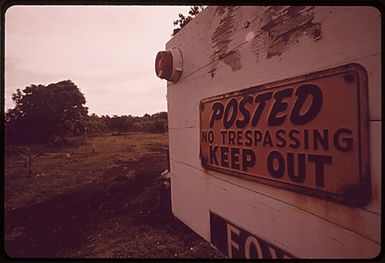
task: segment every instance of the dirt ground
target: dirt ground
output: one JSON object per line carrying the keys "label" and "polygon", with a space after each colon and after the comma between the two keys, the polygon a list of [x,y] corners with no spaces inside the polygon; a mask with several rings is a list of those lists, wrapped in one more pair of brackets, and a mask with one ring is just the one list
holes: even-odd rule
{"label": "dirt ground", "polygon": [[160,187],[161,182],[160,175],[167,166],[166,155],[163,150],[157,150],[155,146],[152,151],[138,160],[122,161],[105,171],[103,177],[79,188],[40,202],[20,207],[5,209],[5,251],[11,258],[202,258],[206,259],[217,258],[224,258],[212,246],[169,213],[167,202],[161,202]]}

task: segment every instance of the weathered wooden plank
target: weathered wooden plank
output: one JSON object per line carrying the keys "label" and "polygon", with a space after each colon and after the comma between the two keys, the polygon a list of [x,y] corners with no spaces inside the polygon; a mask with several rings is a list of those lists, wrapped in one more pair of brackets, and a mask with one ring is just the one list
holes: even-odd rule
{"label": "weathered wooden plank", "polygon": [[[193,72],[215,61],[219,56],[209,55],[215,52],[215,39],[214,34],[216,29],[226,23],[226,18],[232,20],[222,35],[226,35],[227,31],[231,31],[231,38],[225,40],[226,51],[231,51],[246,41],[253,44],[253,48],[254,56],[261,51],[271,49],[271,43],[265,43],[271,40],[270,31],[281,31],[285,33],[291,30],[267,26],[278,13],[285,13],[281,10],[298,9],[297,11],[292,11],[290,16],[281,15],[288,20],[292,19],[297,22],[290,23],[299,28],[305,24],[305,28],[311,26],[315,23],[321,23],[321,36],[317,43],[322,43],[321,49],[326,46],[329,56],[341,58],[340,54],[333,54],[332,50],[358,58],[365,55],[379,52],[380,44],[378,38],[380,31],[380,14],[375,8],[367,7],[304,7],[300,9],[296,7],[255,7],[251,9],[247,6],[235,9],[231,7],[225,8],[221,16],[216,7],[205,9],[205,15],[201,14],[191,23],[166,44],[168,48],[177,47],[184,51],[184,59],[195,63],[184,64],[184,76],[189,75]],[[290,50],[303,48],[301,41],[314,44],[313,36],[307,36],[314,32],[300,31],[303,36],[294,39],[296,44],[291,43],[292,49],[282,49],[281,55]],[[304,18],[298,20],[298,16],[316,20],[311,23]],[[246,21],[252,21],[246,29],[243,25]],[[247,19],[247,15],[252,11],[256,14]],[[233,36],[234,32],[244,37]],[[310,55],[305,53],[299,59]],[[355,39],[357,43],[352,43],[350,39]],[[279,55],[271,55],[270,58],[275,58]],[[359,16],[366,19],[355,19]],[[184,41],[187,37],[191,41]],[[259,38],[268,38],[263,41]],[[200,56],[188,56],[193,54]],[[221,17],[224,22],[220,23]],[[332,43],[339,43],[338,46]],[[279,42],[279,38],[274,42]],[[257,45],[257,41],[262,42]],[[357,50],[359,52],[351,52]]]}
{"label": "weathered wooden plank", "polygon": [[[291,253],[300,258],[369,258],[374,257],[380,252],[380,247],[378,243],[369,240],[364,237],[302,210],[284,203],[253,192],[243,191],[239,191],[236,186],[231,185],[224,188],[221,181],[215,182],[215,178],[211,177],[209,196],[211,210],[244,228],[279,247]],[[248,211],[244,213],[233,213],[235,207],[241,211]],[[359,222],[359,217],[355,219]]]}
{"label": "weathered wooden plank", "polygon": [[[196,167],[200,167],[199,150],[199,131],[196,127],[194,128],[187,128],[179,129],[169,128],[169,148],[171,158],[190,165]],[[171,170],[172,168],[172,162],[171,164]],[[198,147],[195,146],[198,145]]]}
{"label": "weathered wooden plank", "polygon": [[[210,171],[206,171],[200,167],[194,167],[177,160],[172,160],[173,164],[172,170],[172,174],[189,174],[191,182],[188,184],[194,184],[194,178],[208,178],[215,177],[214,183],[226,189],[233,189],[236,195],[246,191],[254,193],[254,201],[259,200],[261,194],[267,199],[274,200],[308,213],[318,219],[319,218],[327,222],[358,234],[368,239],[378,243],[380,242],[380,233],[378,230],[380,226],[380,214],[372,211],[366,211],[367,208],[359,209],[350,207],[333,202],[314,197],[303,195],[293,192],[253,182],[246,181],[242,179],[233,177]],[[255,210],[252,199],[249,199],[249,210]],[[194,202],[199,202],[199,199],[195,199]],[[218,200],[211,197],[210,200]],[[273,201],[265,201],[269,203]],[[222,181],[220,184],[218,180]],[[229,207],[228,209],[234,209]]]}
{"label": "weathered wooden plank", "polygon": [[208,207],[208,193],[207,180],[204,178],[195,176],[190,173],[184,173],[178,168],[178,164],[174,163],[174,167],[172,167],[171,178],[171,189],[172,211],[174,215],[208,241],[210,238],[210,233]]}

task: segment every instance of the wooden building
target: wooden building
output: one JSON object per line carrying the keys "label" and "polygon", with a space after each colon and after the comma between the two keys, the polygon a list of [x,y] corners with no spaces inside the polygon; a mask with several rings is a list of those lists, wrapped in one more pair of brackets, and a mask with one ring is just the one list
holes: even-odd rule
{"label": "wooden building", "polygon": [[208,6],[166,44],[166,51],[158,54],[156,64],[158,76],[168,79],[167,90],[169,125],[170,166],[172,209],[174,215],[227,256],[235,258],[373,258],[380,254],[381,203],[381,13],[373,6]]}

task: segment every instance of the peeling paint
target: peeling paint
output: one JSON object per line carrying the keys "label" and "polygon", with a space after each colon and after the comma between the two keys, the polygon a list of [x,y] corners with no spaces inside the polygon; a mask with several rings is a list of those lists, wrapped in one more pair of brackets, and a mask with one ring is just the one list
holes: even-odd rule
{"label": "peeling paint", "polygon": [[216,28],[212,35],[212,50],[213,48],[212,60],[217,62],[212,64],[211,68],[209,72],[213,75],[215,72],[218,64],[217,59],[222,60],[223,62],[231,67],[232,71],[238,70],[242,68],[241,63],[241,57],[239,51],[232,51],[228,52],[229,44],[232,40],[233,33],[236,29],[234,27],[236,23],[234,16],[235,16],[234,11],[238,8],[234,6],[218,6],[216,9],[215,14],[221,17],[219,24]]}
{"label": "peeling paint", "polygon": [[261,32],[259,37],[255,39],[252,44],[252,52],[257,55],[257,62],[258,60],[259,53],[263,44],[266,48],[266,57],[269,58],[276,56],[280,56],[284,52],[288,50],[302,38],[306,36],[312,37],[315,41],[321,38],[321,24],[312,22],[314,18],[313,7],[293,6],[290,7],[280,6],[267,7],[260,19],[261,26],[260,28]]}
{"label": "peeling paint", "polygon": [[227,53],[223,60],[225,64],[229,65],[231,67],[232,71],[236,71],[241,69],[242,68],[241,61],[240,53],[237,49],[237,51],[231,51]]}
{"label": "peeling paint", "polygon": [[218,6],[215,11],[215,16],[218,12],[220,14],[218,15],[223,15],[225,13],[225,9],[228,7],[225,6]]}
{"label": "peeling paint", "polygon": [[227,51],[231,37],[233,29],[235,23],[234,18],[234,8],[233,6],[225,7],[220,6],[216,8],[216,13],[218,12],[220,16],[224,15],[224,17],[220,19],[219,25],[216,28],[212,36],[212,42],[214,50],[214,56],[217,55],[225,54]]}
{"label": "peeling paint", "polygon": [[268,6],[270,7],[266,7],[264,13],[260,18],[260,24],[264,25],[268,25],[279,18],[280,17],[281,17],[286,13],[288,8],[290,8],[291,7],[279,6]]}
{"label": "peeling paint", "polygon": [[[268,59],[276,56],[280,56],[299,42],[302,38],[307,37],[316,40],[322,38],[321,24],[314,22],[314,7],[298,6],[271,6],[263,8],[263,12],[258,18],[260,27],[249,30],[245,36],[247,41],[252,41],[251,46],[251,51],[256,55],[256,63],[262,56]],[[211,58],[213,62],[210,67],[209,72],[213,77],[220,61],[231,67],[231,71],[236,71],[242,68],[240,51],[233,51],[229,52],[229,46],[233,39],[233,35],[239,24],[235,17],[237,7],[231,6],[218,6],[215,10],[215,16],[219,21],[211,36],[212,52]]]}
{"label": "peeling paint", "polygon": [[260,53],[266,45],[267,38],[267,34],[266,32],[262,32],[254,38],[251,47],[251,51],[255,54],[256,58],[256,62],[260,61],[259,60]]}

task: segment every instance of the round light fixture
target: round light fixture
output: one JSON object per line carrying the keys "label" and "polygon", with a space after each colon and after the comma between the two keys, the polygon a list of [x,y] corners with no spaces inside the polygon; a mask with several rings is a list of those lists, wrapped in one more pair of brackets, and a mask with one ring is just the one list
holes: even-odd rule
{"label": "round light fixture", "polygon": [[177,82],[180,78],[182,74],[183,68],[182,69],[183,64],[182,55],[180,50],[176,48],[172,48],[171,50],[161,51],[157,54],[155,62],[155,68],[156,74],[159,78],[168,80],[169,81],[173,82]]}

